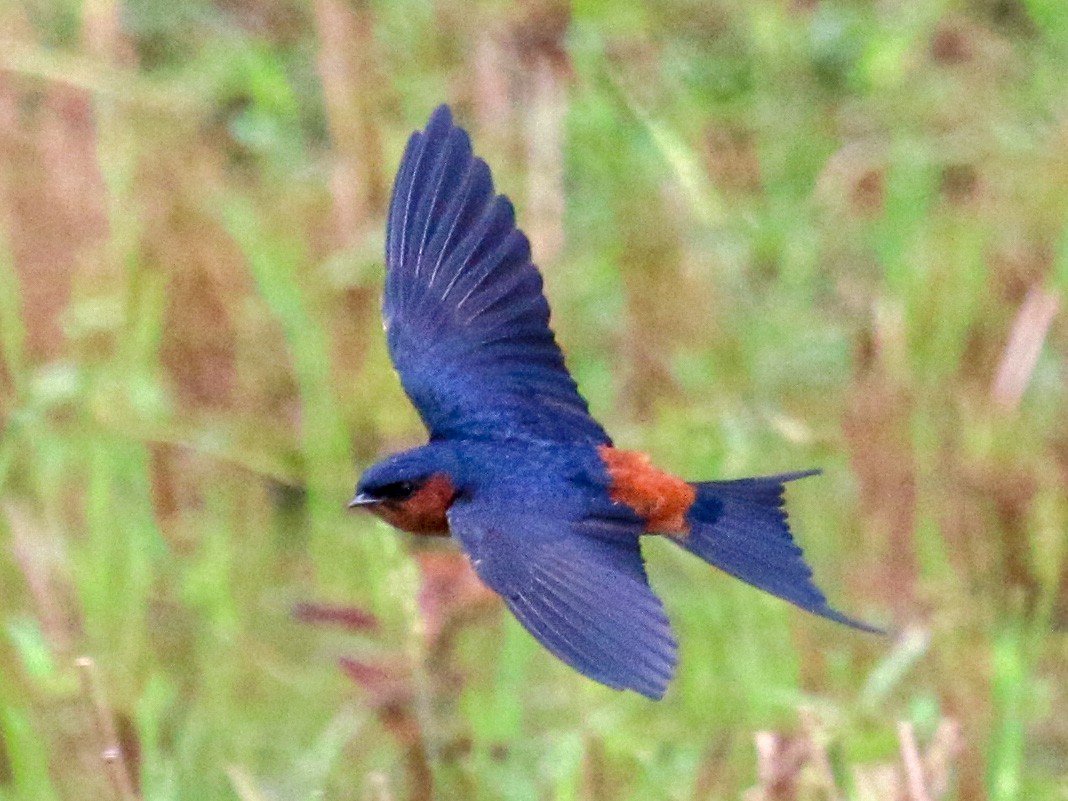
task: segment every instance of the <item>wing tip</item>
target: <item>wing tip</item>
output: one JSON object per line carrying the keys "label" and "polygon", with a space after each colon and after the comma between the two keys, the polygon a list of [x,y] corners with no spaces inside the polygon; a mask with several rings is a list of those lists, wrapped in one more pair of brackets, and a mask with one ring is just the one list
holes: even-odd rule
{"label": "wing tip", "polygon": [[429,118],[425,131],[428,133],[442,129],[448,130],[455,127],[452,111],[448,104],[442,103],[433,110]]}

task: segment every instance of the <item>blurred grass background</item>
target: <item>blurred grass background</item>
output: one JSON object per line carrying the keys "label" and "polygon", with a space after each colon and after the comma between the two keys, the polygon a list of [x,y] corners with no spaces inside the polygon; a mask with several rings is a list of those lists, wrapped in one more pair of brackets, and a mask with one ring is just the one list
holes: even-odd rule
{"label": "blurred grass background", "polygon": [[[300,0],[15,0],[0,11],[0,799],[300,799],[1068,799],[1068,327],[1060,305],[1068,286],[1068,6],[1060,0],[709,0],[530,2]],[[513,200],[544,271],[557,332],[590,405],[623,447],[649,450],[660,464],[697,479],[823,466],[825,474],[790,488],[793,524],[831,600],[847,612],[896,627],[896,638],[870,638],[799,613],[657,542],[646,543],[649,568],[682,642],[679,676],[661,704],[598,687],[556,662],[497,608],[448,548],[426,547],[343,508],[360,468],[424,436],[387,361],[378,314],[385,202],[406,136],[447,100]]]}

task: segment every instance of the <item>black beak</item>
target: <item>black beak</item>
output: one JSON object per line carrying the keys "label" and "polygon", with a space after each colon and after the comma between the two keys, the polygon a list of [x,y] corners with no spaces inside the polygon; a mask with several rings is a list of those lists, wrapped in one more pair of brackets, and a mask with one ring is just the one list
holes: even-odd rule
{"label": "black beak", "polygon": [[381,502],[380,499],[369,495],[361,492],[356,494],[354,498],[347,504],[349,509],[374,505]]}

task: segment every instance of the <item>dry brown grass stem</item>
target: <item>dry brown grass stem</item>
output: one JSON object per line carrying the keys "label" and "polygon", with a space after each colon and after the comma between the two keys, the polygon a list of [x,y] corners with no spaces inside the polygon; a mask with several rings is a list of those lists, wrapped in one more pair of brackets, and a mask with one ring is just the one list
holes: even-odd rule
{"label": "dry brown grass stem", "polygon": [[1003,410],[1011,412],[1017,408],[1030,382],[1049,329],[1060,307],[1060,297],[1058,293],[1035,285],[1029,290],[1014,320],[1008,341],[1003,351],[991,392],[995,404]]}
{"label": "dry brown grass stem", "polygon": [[79,673],[83,696],[94,712],[98,738],[100,746],[99,752],[105,766],[107,774],[118,797],[124,801],[136,801],[140,798],[125,754],[119,739],[116,723],[96,673],[95,662],[89,657],[83,656],[74,661]]}
{"label": "dry brown grass stem", "polygon": [[910,722],[901,720],[898,724],[898,737],[909,801],[931,801],[925,783],[922,760],[916,740],[914,728]]}

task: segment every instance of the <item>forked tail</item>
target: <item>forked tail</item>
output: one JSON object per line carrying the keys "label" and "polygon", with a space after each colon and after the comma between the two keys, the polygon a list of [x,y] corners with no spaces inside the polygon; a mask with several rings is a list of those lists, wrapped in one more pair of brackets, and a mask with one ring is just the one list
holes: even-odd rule
{"label": "forked tail", "polygon": [[684,537],[672,536],[673,540],[705,561],[751,585],[790,602],[807,611],[868,632],[883,634],[882,630],[847,616],[830,607],[825,597],[812,580],[812,571],[804,560],[801,548],[793,541],[784,507],[784,486],[786,482],[817,474],[818,469],[771,476],[724,481],[699,482],[692,485],[698,494],[687,515],[690,532]]}

